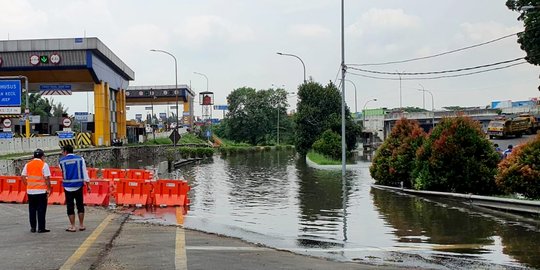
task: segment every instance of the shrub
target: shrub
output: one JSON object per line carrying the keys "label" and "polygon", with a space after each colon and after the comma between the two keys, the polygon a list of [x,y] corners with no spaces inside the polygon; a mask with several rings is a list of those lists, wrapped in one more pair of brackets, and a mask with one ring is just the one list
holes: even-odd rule
{"label": "shrub", "polygon": [[395,185],[402,181],[404,186],[408,188],[412,187],[412,173],[415,163],[416,150],[421,146],[426,135],[422,128],[419,126],[418,121],[401,118],[396,124],[388,137],[380,147],[376,151],[370,170],[371,175],[375,180],[377,184],[386,185]]}
{"label": "shrub", "polygon": [[320,137],[313,143],[312,148],[315,152],[329,157],[337,160],[341,160],[341,136],[333,131],[328,129],[322,133]]}
{"label": "shrub", "polygon": [[452,118],[445,118],[434,129],[417,152],[417,159],[414,174],[414,188],[419,189],[463,193],[486,194],[492,194],[496,192],[495,177],[499,156],[482,132],[480,124],[468,117],[459,116]]}
{"label": "shrub", "polygon": [[535,139],[522,146],[515,148],[509,156],[498,165],[499,171],[496,177],[496,185],[502,190],[507,193],[519,193],[530,199],[540,199],[540,135],[537,135]]}

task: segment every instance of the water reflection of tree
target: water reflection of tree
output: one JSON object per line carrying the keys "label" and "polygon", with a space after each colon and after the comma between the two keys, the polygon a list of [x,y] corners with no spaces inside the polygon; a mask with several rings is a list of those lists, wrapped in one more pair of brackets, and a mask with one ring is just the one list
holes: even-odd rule
{"label": "water reflection of tree", "polygon": [[536,268],[540,268],[540,232],[538,232],[538,228],[534,231],[528,230],[521,226],[515,226],[502,224],[499,229],[498,232],[502,240],[503,252],[511,256],[517,260],[530,266]]}
{"label": "water reflection of tree", "polygon": [[392,192],[385,191],[372,188],[371,192],[374,205],[385,220],[395,229],[394,233],[398,238],[398,242],[414,242],[435,244],[442,245],[456,245],[445,248],[444,251],[451,252],[476,254],[487,252],[482,246],[493,244],[492,237],[498,224],[494,221],[451,208],[445,207],[429,202],[417,197],[399,195]]}
{"label": "water reflection of tree", "polygon": [[299,223],[300,225],[300,231],[297,242],[300,246],[315,247],[324,247],[343,246],[343,213],[342,184],[340,172],[318,170],[308,168],[300,160],[297,165],[300,169],[298,170],[299,188],[298,194],[299,204],[301,214]]}

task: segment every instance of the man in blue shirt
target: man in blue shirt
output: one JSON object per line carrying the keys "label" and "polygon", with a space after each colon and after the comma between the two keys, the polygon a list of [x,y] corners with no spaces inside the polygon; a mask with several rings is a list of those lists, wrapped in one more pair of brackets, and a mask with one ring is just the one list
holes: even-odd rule
{"label": "man in blue shirt", "polygon": [[503,153],[503,158],[507,158],[512,152],[513,149],[513,145],[509,144],[511,145],[508,145],[508,147]]}
{"label": "man in blue shirt", "polygon": [[67,209],[67,214],[69,219],[70,225],[65,231],[74,232],[77,230],[75,226],[75,213],[74,208],[76,203],[79,222],[79,230],[83,231],[86,229],[84,225],[84,215],[83,188],[85,181],[88,191],[90,191],[89,178],[85,162],[81,156],[73,154],[73,148],[70,144],[62,147],[62,152],[63,156],[59,161],[63,176],[63,185],[65,194]]}

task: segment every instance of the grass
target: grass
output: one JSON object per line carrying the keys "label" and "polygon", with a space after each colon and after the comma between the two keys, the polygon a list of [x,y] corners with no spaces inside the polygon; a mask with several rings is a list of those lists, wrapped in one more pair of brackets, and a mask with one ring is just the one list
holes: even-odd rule
{"label": "grass", "polygon": [[142,144],[145,145],[157,145],[168,144],[172,144],[172,141],[168,138],[157,138],[154,140],[149,140]]}
{"label": "grass", "polygon": [[206,142],[195,135],[190,133],[187,133],[182,135],[179,141],[179,144],[206,144]]}
{"label": "grass", "polygon": [[[324,155],[317,153],[313,151],[309,151],[311,152],[308,152],[307,157],[312,161],[319,165],[342,165],[341,160],[336,160]],[[347,159],[346,164],[356,164],[354,161],[348,160]]]}

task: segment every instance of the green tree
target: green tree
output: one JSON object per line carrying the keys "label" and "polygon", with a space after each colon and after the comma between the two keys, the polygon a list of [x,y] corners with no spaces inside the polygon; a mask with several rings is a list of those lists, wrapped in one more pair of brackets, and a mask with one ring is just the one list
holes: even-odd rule
{"label": "green tree", "polygon": [[[52,104],[50,103],[48,99],[42,97],[41,94],[35,93],[31,93],[28,98],[29,106],[28,106],[31,114],[33,115],[48,116],[52,116],[51,112],[52,108]],[[23,112],[26,108],[26,104],[24,101],[21,107],[21,108]]]}
{"label": "green tree", "polygon": [[417,121],[403,118],[397,121],[390,134],[383,143],[377,150],[370,169],[370,174],[375,180],[377,184],[384,185],[396,185],[402,181],[405,188],[412,188],[412,174],[415,164],[416,151],[422,145],[426,135]]}
{"label": "green tree", "polygon": [[499,159],[499,155],[494,149],[491,143],[485,137],[478,122],[464,116],[449,118],[444,118],[441,123],[436,126],[418,150],[414,174],[414,185],[416,189],[463,193],[486,194],[490,195],[496,193],[495,176]]}
{"label": "green tree", "polygon": [[288,105],[287,100],[287,92],[283,89],[279,89],[257,90],[253,88],[244,87],[235,90],[230,93],[227,98],[229,110],[223,123],[224,126],[220,128],[225,138],[240,142],[247,142],[254,145],[263,144],[268,144],[277,140],[277,122],[279,117],[280,132],[291,127],[290,120],[286,113]]}
{"label": "green tree", "polygon": [[[318,83],[310,81],[299,86],[298,95],[298,99],[297,114],[295,118],[296,130],[296,149],[301,155],[305,155],[311,148],[313,144],[325,130],[330,129],[338,134],[341,134],[341,96],[340,92],[335,85],[331,82],[325,87]],[[347,150],[350,151],[355,148],[357,136],[361,131],[359,126],[355,124],[351,116],[348,106],[346,109],[346,136]]]}
{"label": "green tree", "polygon": [[506,0],[506,6],[513,11],[520,11],[521,8],[525,6],[530,6],[537,7],[532,10],[523,10],[518,19],[524,22],[525,31],[518,34],[518,42],[521,46],[521,49],[527,53],[526,60],[530,63],[536,65],[540,65],[540,7],[540,0]]}
{"label": "green tree", "polygon": [[68,108],[63,106],[65,105],[60,102],[56,104],[52,98],[50,102],[52,112],[52,116],[57,117],[61,117],[65,114],[67,114],[67,112]]}
{"label": "green tree", "polygon": [[341,136],[337,133],[329,129],[324,131],[318,140],[314,142],[313,146],[313,150],[319,153],[329,157],[333,159],[341,159]]}

